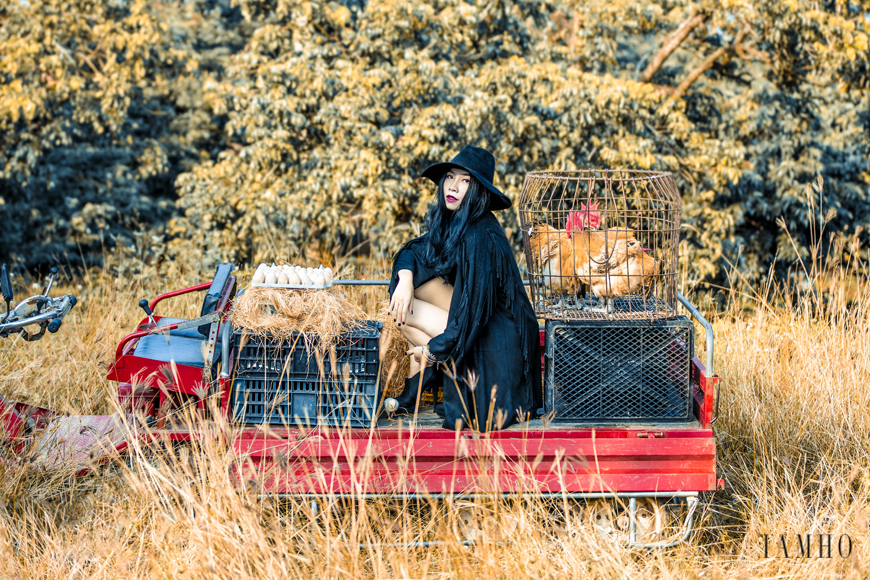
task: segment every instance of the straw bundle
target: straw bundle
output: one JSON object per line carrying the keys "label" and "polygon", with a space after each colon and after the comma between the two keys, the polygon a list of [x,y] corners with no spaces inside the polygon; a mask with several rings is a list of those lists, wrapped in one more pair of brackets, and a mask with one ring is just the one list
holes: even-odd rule
{"label": "straw bundle", "polygon": [[294,290],[271,288],[250,288],[235,300],[230,320],[234,327],[243,329],[251,334],[284,341],[289,340],[294,333],[305,333],[307,340],[306,348],[314,347],[320,356],[335,347],[341,334],[355,330],[367,316],[361,308],[331,290]]}
{"label": "straw bundle", "polygon": [[[249,334],[280,341],[290,341],[295,333],[305,333],[305,349],[315,354],[319,366],[327,352],[334,348],[341,334],[351,331],[358,327],[360,321],[369,318],[360,307],[331,290],[303,291],[271,288],[250,288],[235,301],[230,319],[234,327],[245,330]],[[404,382],[410,370],[410,361],[405,352],[411,347],[388,312],[388,301],[383,301],[373,318],[383,323],[380,340],[381,382],[385,396],[397,396],[404,388]]]}
{"label": "straw bundle", "polygon": [[382,362],[381,367],[381,382],[385,396],[392,397],[401,393],[404,388],[404,382],[410,370],[410,359],[406,353],[410,346],[409,342],[401,333],[388,310],[389,301],[383,301],[376,317],[383,325],[381,336],[381,342],[380,357]]}

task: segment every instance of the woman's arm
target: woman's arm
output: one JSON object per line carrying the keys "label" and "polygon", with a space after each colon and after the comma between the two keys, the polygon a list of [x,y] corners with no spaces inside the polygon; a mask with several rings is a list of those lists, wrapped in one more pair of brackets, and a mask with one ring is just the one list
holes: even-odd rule
{"label": "woman's arm", "polygon": [[433,277],[434,273],[426,265],[424,257],[426,249],[427,239],[425,235],[405,244],[394,257],[391,276],[389,311],[397,323],[405,324],[407,315],[413,311],[414,293],[414,288],[426,282]]}
{"label": "woman's arm", "polygon": [[413,313],[414,291],[413,272],[407,269],[403,269],[398,271],[398,280],[389,305],[389,311],[397,325],[404,325],[408,313]]}

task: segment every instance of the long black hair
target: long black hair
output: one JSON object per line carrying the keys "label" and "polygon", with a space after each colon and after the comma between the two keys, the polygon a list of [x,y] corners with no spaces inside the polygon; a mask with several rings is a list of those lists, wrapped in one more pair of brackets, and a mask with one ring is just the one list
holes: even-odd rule
{"label": "long black hair", "polygon": [[459,260],[462,240],[469,225],[484,216],[488,210],[489,202],[488,192],[474,177],[469,175],[469,184],[459,208],[454,211],[447,208],[443,188],[447,171],[441,178],[438,186],[436,202],[431,205],[426,216],[425,225],[428,232],[429,245],[427,249],[427,259],[439,277],[449,283],[448,277]]}

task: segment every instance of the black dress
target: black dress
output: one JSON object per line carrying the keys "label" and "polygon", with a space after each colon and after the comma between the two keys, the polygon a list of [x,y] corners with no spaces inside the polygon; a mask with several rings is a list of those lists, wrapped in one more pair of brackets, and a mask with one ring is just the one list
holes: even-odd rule
{"label": "black dress", "polygon": [[[468,226],[460,252],[461,258],[451,275],[454,288],[446,330],[428,343],[431,354],[440,361],[447,361],[447,370],[437,370],[434,379],[443,385],[444,417],[443,427],[449,429],[469,427],[482,431],[499,429],[535,416],[537,409],[542,406],[541,361],[538,324],[505,233],[492,213],[488,214]],[[398,283],[398,271],[405,269],[412,271],[414,287],[418,287],[437,277],[425,259],[428,242],[427,234],[407,243],[394,258],[390,292],[391,297]]]}

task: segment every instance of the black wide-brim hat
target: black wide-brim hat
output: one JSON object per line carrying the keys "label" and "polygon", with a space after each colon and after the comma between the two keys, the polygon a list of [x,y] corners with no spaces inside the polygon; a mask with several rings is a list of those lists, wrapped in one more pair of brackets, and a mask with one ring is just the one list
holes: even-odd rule
{"label": "black wide-brim hat", "polygon": [[470,145],[465,147],[449,162],[444,162],[433,164],[423,171],[422,175],[439,185],[442,178],[447,171],[452,168],[460,168],[469,172],[489,193],[489,210],[494,211],[511,208],[511,200],[497,188],[493,184],[495,168],[495,158],[490,152],[482,148]]}

